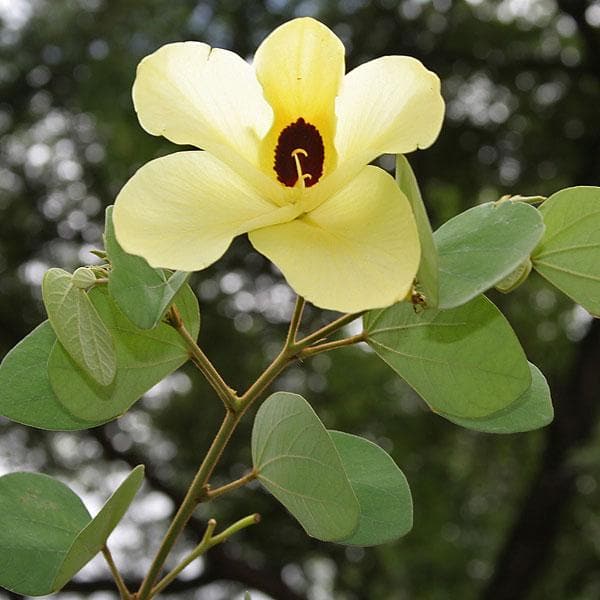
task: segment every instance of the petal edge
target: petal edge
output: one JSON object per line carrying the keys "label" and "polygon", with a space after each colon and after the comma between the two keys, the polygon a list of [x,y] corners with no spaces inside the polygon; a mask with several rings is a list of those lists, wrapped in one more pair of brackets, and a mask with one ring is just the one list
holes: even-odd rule
{"label": "petal edge", "polygon": [[222,256],[235,236],[254,228],[284,222],[295,217],[298,211],[292,206],[278,207],[261,198],[249,184],[226,165],[208,153],[199,151],[177,153],[153,160],[141,167],[125,185],[117,196],[113,216],[116,238],[126,252],[144,257],[151,266],[186,271],[200,270],[212,264]]}
{"label": "petal edge", "polygon": [[139,63],[132,93],[134,104],[140,123],[144,129],[153,135],[161,135],[178,144],[189,144],[209,151],[229,164],[232,152],[256,167],[258,159],[258,143],[271,124],[272,112],[262,95],[262,90],[255,76],[252,66],[236,54],[227,50],[215,49],[204,43],[196,42],[179,42],[165,45],[146,57]]}
{"label": "petal edge", "polygon": [[388,306],[404,298],[410,290],[419,265],[420,249],[416,226],[409,203],[390,175],[377,167],[367,166],[345,187],[334,196],[306,215],[291,222],[263,228],[248,233],[253,246],[279,267],[291,287],[298,293],[317,306],[342,312],[352,312]]}
{"label": "petal edge", "polygon": [[421,62],[414,58],[405,56],[384,56],[363,64],[353,70],[346,75],[336,106],[338,121],[335,143],[341,162],[360,160],[364,165],[383,153],[403,154],[429,147],[435,140],[440,132],[444,113],[444,102],[440,92],[440,80],[434,73],[426,69]]}

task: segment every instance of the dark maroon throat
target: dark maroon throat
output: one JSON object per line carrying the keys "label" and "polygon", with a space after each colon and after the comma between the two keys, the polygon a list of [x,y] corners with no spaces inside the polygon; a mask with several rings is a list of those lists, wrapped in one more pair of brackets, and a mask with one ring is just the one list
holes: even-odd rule
{"label": "dark maroon throat", "polygon": [[282,130],[278,138],[274,156],[274,169],[280,182],[289,187],[294,187],[298,181],[300,172],[303,176],[305,188],[316,184],[323,174],[324,154],[324,146],[322,137],[317,128],[300,117]]}

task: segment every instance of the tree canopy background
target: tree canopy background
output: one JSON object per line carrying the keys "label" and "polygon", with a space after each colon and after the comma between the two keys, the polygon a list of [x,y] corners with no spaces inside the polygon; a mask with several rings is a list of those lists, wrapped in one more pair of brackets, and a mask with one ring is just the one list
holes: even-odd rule
{"label": "tree canopy background", "polygon": [[[511,193],[548,195],[564,186],[600,183],[600,2],[580,0],[402,0],[207,1],[125,0],[0,0],[0,357],[43,319],[39,287],[44,270],[53,265],[69,269],[94,261],[89,249],[101,246],[104,210],[134,170],[150,159],[176,150],[168,141],[146,135],[137,122],[129,94],[139,59],[167,42],[191,39],[231,49],[248,58],[269,31],[293,16],[314,15],[333,29],[346,43],[348,68],[384,54],[412,54],[442,78],[448,114],[440,137],[431,149],[410,155],[434,226],[469,207]],[[516,329],[531,361],[541,367],[552,387],[556,421],[543,431],[502,437],[466,431],[434,415],[380,360],[355,347],[316,357],[282,375],[276,387],[307,396],[328,427],[367,436],[390,452],[410,480],[415,506],[415,529],[400,542],[370,549],[345,548],[308,539],[279,503],[255,486],[200,509],[179,555],[192,545],[210,516],[224,523],[256,510],[264,521],[213,551],[172,588],[172,598],[239,598],[244,589],[254,590],[252,598],[402,600],[600,598],[600,460],[597,404],[600,400],[600,327],[586,313],[535,276],[506,298],[493,294]],[[147,485],[113,542],[117,561],[130,581],[138,579],[219,423],[221,405],[193,368],[185,368],[154,389],[122,419],[85,433],[46,433],[0,420],[0,473],[21,469],[38,470],[64,479],[97,508],[131,464],[147,463]],[[202,310],[201,344],[233,387],[242,390],[274,354],[292,308],[293,295],[278,273],[241,238],[216,265],[192,278]],[[114,587],[101,561],[90,564],[59,597],[115,598]],[[222,483],[243,472],[249,461],[250,419],[246,419],[216,476]],[[310,309],[303,330],[318,326],[328,316]]]}

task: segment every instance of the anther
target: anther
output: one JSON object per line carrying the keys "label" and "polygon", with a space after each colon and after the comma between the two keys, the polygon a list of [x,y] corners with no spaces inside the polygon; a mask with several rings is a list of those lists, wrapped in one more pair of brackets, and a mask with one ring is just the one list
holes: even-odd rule
{"label": "anther", "polygon": [[305,157],[308,157],[308,153],[302,148],[295,148],[291,153],[291,155],[294,159],[299,180],[302,188],[306,187],[304,182],[312,179],[312,175],[309,173],[302,173],[302,166],[299,158],[299,154]]}

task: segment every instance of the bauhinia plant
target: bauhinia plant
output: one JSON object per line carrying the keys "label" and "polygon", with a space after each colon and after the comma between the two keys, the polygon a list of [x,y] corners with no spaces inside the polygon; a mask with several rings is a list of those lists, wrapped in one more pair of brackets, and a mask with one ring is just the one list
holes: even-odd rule
{"label": "bauhinia plant", "polygon": [[[140,123],[149,133],[203,149],[175,153],[144,165],[125,185],[107,212],[101,263],[68,271],[49,269],[41,286],[48,318],[7,354],[0,368],[0,413],[18,423],[48,430],[83,430],[119,418],[150,388],[185,363],[192,360],[223,403],[224,419],[153,559],[139,590],[127,590],[106,541],[128,508],[143,480],[143,466],[135,468],[93,519],[72,489],[41,473],[13,473],[0,477],[0,586],[31,597],[58,591],[97,553],[103,553],[123,599],[147,600],[160,594],[193,560],[260,519],[254,513],[218,531],[212,518],[196,548],[168,573],[163,565],[196,508],[257,479],[286,508],[310,536],[333,543],[367,546],[394,541],[412,528],[412,498],[406,478],[390,456],[373,442],[347,433],[327,430],[305,398],[281,391],[265,397],[272,382],[288,366],[307,357],[364,342],[419,394],[432,411],[463,427],[491,433],[523,432],[546,426],[554,417],[549,390],[541,371],[529,363],[508,321],[484,293],[491,288],[510,293],[534,270],[597,317],[600,313],[600,188],[577,187],[559,191],[549,198],[512,196],[471,208],[432,232],[415,176],[404,154],[432,145],[441,129],[444,107],[438,78],[414,58],[386,55],[344,74],[344,45],[327,27],[307,17],[284,24],[265,38],[251,65],[233,53],[194,42],[168,44],[141,61],[132,93]],[[203,270],[222,256],[235,236],[247,233],[253,246],[278,266],[298,297],[281,351],[261,375],[240,394],[228,386],[199,345],[200,318],[197,300],[187,282],[189,272]],[[211,478],[234,430],[250,408],[258,403],[245,476],[220,487],[211,487]],[[309,336],[298,336],[306,300],[319,308],[339,311],[342,315]],[[395,178],[370,163],[382,154],[397,154]],[[362,318],[361,332],[348,336],[345,326]]]}

